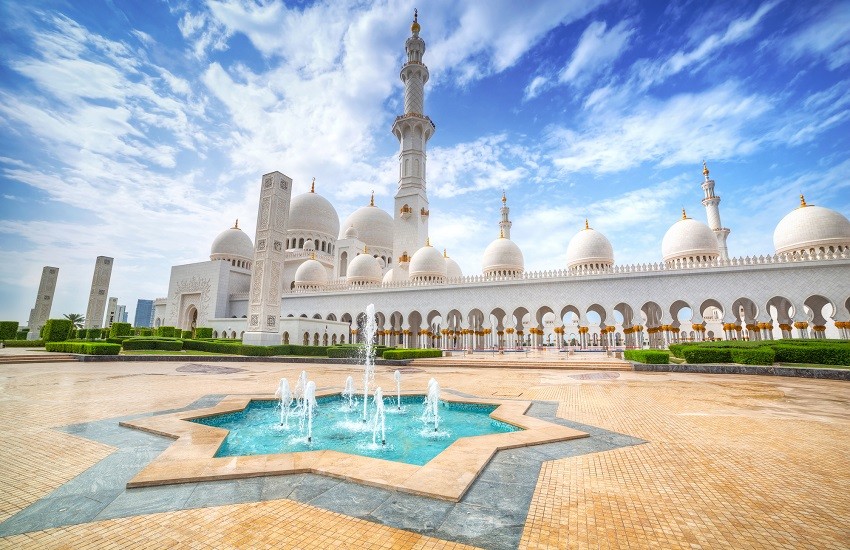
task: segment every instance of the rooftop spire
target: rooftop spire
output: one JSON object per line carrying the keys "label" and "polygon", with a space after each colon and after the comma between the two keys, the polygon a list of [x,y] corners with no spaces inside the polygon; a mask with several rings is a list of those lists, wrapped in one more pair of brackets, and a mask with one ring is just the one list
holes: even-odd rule
{"label": "rooftop spire", "polygon": [[315,177],[312,178],[311,188],[310,192],[313,193],[315,193]]}
{"label": "rooftop spire", "polygon": [[684,207],[682,207],[682,220],[688,219],[687,218],[686,211]]}
{"label": "rooftop spire", "polygon": [[370,206],[374,207],[375,206],[374,201],[374,189],[371,194],[370,205]]}
{"label": "rooftop spire", "polygon": [[501,227],[500,229],[500,238],[505,238],[504,235],[504,231]]}
{"label": "rooftop spire", "polygon": [[800,208],[808,206],[806,202],[803,194],[800,194]]}
{"label": "rooftop spire", "polygon": [[418,22],[418,9],[414,9],[414,18],[413,22],[411,26],[411,31],[414,35],[419,33],[421,28]]}
{"label": "rooftop spire", "polygon": [[706,180],[709,178],[709,170],[707,167],[706,161],[704,159],[703,162],[703,170],[702,172]]}
{"label": "rooftop spire", "polygon": [[430,238],[428,237],[426,237],[425,247],[430,247]]}
{"label": "rooftop spire", "polygon": [[447,250],[448,249],[444,248],[444,255],[443,253],[444,258],[448,258],[447,254]]}
{"label": "rooftop spire", "polygon": [[589,222],[587,218],[585,220],[585,229],[590,229],[589,224]]}
{"label": "rooftop spire", "polygon": [[503,194],[502,199],[501,199],[503,204],[506,204],[506,195],[504,190],[503,189]]}
{"label": "rooftop spire", "polygon": [[[238,217],[235,221],[235,224],[233,228],[235,229],[239,229],[238,222]],[[802,195],[801,196],[802,198]]]}

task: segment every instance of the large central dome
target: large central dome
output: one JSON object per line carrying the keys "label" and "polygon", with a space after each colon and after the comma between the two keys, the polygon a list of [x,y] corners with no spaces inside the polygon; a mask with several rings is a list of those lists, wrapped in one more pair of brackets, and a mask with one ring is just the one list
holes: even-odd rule
{"label": "large central dome", "polygon": [[[394,222],[390,214],[380,208],[376,207],[373,200],[370,205],[358,209],[348,217],[343,225],[346,229],[354,227],[360,240],[371,249],[379,248],[392,251],[393,245],[393,232]],[[340,235],[340,239],[345,238],[345,235]]]}
{"label": "large central dome", "polygon": [[236,224],[231,228],[225,230],[216,237],[211,246],[210,260],[217,260],[224,259],[229,261],[236,260],[247,260],[252,262],[254,258],[254,247],[250,237],[243,232],[238,226],[238,219]]}
{"label": "large central dome", "polygon": [[524,257],[517,244],[501,235],[500,237],[490,243],[484,252],[482,263],[483,271],[484,275],[493,276],[519,276],[524,270]]}
{"label": "large central dome", "polygon": [[601,269],[612,266],[614,262],[613,249],[608,239],[601,233],[591,228],[586,220],[584,229],[580,231],[570,240],[567,250],[567,262],[569,270],[586,269]]}
{"label": "large central dome", "polygon": [[333,238],[339,234],[340,228],[339,218],[337,212],[329,201],[317,193],[312,191],[298,195],[292,199],[288,223],[288,231],[303,231],[321,233]]}

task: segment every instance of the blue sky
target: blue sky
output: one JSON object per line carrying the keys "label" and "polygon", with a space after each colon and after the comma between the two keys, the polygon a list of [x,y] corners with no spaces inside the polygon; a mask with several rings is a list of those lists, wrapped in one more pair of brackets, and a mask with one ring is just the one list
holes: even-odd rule
{"label": "blue sky", "polygon": [[506,189],[513,223],[512,237],[524,251],[527,270],[564,268],[567,244],[586,218],[612,242],[617,264],[659,262],[661,238],[683,208],[703,222],[701,159],[706,159],[716,181],[731,256],[773,253],[773,229],[804,192],[808,202],[850,213],[850,2],[683,2],[455,0],[286,2],[242,0],[174,1],[0,1],[0,256],[0,318],[26,321],[44,264],[61,268],[51,316],[84,311],[96,255],[115,257],[110,293],[133,313],[137,299],[164,296],[171,265],[207,259],[212,239],[236,220],[253,239],[259,175],[278,169],[295,179],[295,193],[306,191],[311,180],[336,207],[342,221],[375,191],[377,204],[391,211],[397,171],[397,142],[388,129],[403,105],[399,74],[413,9],[418,6],[431,79],[426,88],[426,112],[438,126],[427,153],[431,240],[457,260],[466,274],[480,273],[483,249],[497,235],[501,192]]}

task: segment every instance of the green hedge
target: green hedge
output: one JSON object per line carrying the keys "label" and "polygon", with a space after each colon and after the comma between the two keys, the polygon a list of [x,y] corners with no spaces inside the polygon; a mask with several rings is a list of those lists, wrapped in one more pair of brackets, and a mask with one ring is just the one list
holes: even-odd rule
{"label": "green hedge", "polygon": [[646,364],[665,364],[669,363],[670,353],[666,351],[654,350],[624,350],[624,357],[625,359]]}
{"label": "green hedge", "polygon": [[179,337],[183,339],[191,339],[193,338],[193,334],[191,330],[184,330],[180,333]]}
{"label": "green hedge", "polygon": [[725,347],[711,347],[696,346],[685,348],[683,352],[684,358],[688,363],[732,363],[731,348]]}
{"label": "green hedge", "polygon": [[130,323],[117,322],[113,322],[110,329],[109,337],[113,338],[123,336],[132,336],[132,327]]}
{"label": "green hedge", "polygon": [[133,350],[151,350],[174,351],[179,351],[183,349],[183,341],[176,339],[157,338],[133,337],[122,340],[122,344],[123,349],[128,351]]}
{"label": "green hedge", "polygon": [[85,338],[89,340],[93,340],[100,339],[102,335],[102,329],[98,328],[92,328],[86,330]]}
{"label": "green hedge", "polygon": [[153,336],[154,332],[152,329],[148,328],[140,328],[142,329],[137,329],[137,335],[143,337],[148,337]]}
{"label": "green hedge", "polygon": [[242,353],[242,344],[238,342],[232,342],[228,343],[212,341],[187,340],[183,342],[183,349],[190,350],[204,351],[208,352],[241,355]]}
{"label": "green hedge", "polygon": [[213,333],[213,329],[209,327],[197,327],[195,330],[195,338],[199,339],[204,338],[212,338]]}
{"label": "green hedge", "polygon": [[790,340],[781,340],[771,346],[775,353],[775,361],[782,363],[806,363],[832,365],[850,365],[850,344],[837,341],[821,341],[820,345],[806,342],[800,345],[791,344]]}
{"label": "green hedge", "polygon": [[6,347],[25,348],[23,347],[44,347],[46,343],[42,340],[7,340],[3,342]]}
{"label": "green hedge", "polygon": [[772,348],[765,346],[757,348],[730,348],[730,353],[732,362],[745,365],[773,365],[776,354]]}
{"label": "green hedge", "polygon": [[19,322],[15,321],[0,321],[0,340],[11,340],[15,339],[18,331]]}
{"label": "green hedge", "polygon": [[46,342],[63,342],[67,340],[71,334],[71,332],[74,328],[73,322],[67,319],[48,319],[43,330],[43,340]]}
{"label": "green hedge", "polygon": [[442,357],[442,349],[388,349],[382,353],[383,359],[390,360],[397,360],[421,358],[425,358]]}
{"label": "green hedge", "polygon": [[76,332],[76,338],[81,339],[85,339],[87,334],[87,329],[77,329]]}
{"label": "green hedge", "polygon": [[[365,347],[363,344],[344,344],[327,348],[327,356],[333,358],[356,358],[361,356]],[[374,346],[374,353],[376,357],[381,357],[386,350],[396,349],[386,346]]]}
{"label": "green hedge", "polygon": [[45,346],[47,352],[51,352],[74,353],[92,355],[118,355],[121,349],[121,345],[107,343],[93,342],[66,342],[47,342]]}
{"label": "green hedge", "polygon": [[271,346],[260,346],[246,345],[237,341],[205,340],[183,340],[183,349],[249,356],[274,356],[283,355],[306,356],[327,356],[328,348],[324,346],[281,345]]}
{"label": "green hedge", "polygon": [[24,328],[19,330],[18,330],[15,337],[16,340],[26,340],[29,332],[29,328]]}
{"label": "green hedge", "polygon": [[155,330],[155,335],[159,337],[176,337],[180,335],[174,333],[179,330],[172,326],[160,326]]}

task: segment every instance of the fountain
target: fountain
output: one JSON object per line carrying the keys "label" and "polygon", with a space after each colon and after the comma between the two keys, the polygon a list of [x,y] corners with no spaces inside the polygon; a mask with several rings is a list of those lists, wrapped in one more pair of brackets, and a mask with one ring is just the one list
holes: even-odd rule
{"label": "fountain", "polygon": [[304,394],[307,382],[307,374],[305,370],[302,370],[299,376],[294,392],[294,398],[298,401],[297,408],[301,409],[304,405]]}
{"label": "fountain", "polygon": [[308,443],[312,443],[313,419],[313,413],[316,406],[316,400],[315,396],[316,386],[314,381],[308,381],[305,386],[303,401],[302,418],[306,419],[308,437],[307,438]]}
{"label": "fountain", "polygon": [[439,407],[440,387],[438,382],[433,378],[431,378],[428,383],[428,388],[424,403],[424,410],[421,418],[424,423],[428,424],[433,422],[434,426],[434,431],[437,432],[439,427]]}
{"label": "fountain", "polygon": [[293,400],[288,379],[284,378],[281,378],[275,397],[279,397],[280,401],[280,425],[288,427],[288,420],[291,409],[291,405]]}
{"label": "fountain", "polygon": [[399,370],[395,370],[394,374],[394,378],[396,382],[397,396],[397,408],[400,412],[401,408],[401,401],[400,390],[401,374]]}
{"label": "fountain", "polygon": [[348,376],[346,380],[344,388],[342,394],[343,398],[347,398],[348,402],[348,408],[351,409],[353,408],[353,397],[355,392],[354,385],[353,376]]}
{"label": "fountain", "polygon": [[376,444],[376,438],[378,430],[380,427],[381,437],[381,445],[386,446],[385,415],[382,389],[378,386],[375,391],[373,400],[375,405],[375,412],[373,416],[372,428],[373,436],[372,440],[373,444]]}
{"label": "fountain", "polygon": [[374,304],[368,304],[366,312],[366,323],[364,329],[364,337],[365,341],[364,354],[364,378],[363,401],[363,422],[366,422],[368,418],[367,407],[368,403],[369,387],[374,378],[374,339],[377,329],[375,317],[375,309]]}

